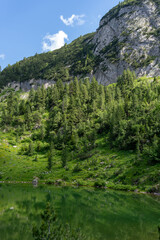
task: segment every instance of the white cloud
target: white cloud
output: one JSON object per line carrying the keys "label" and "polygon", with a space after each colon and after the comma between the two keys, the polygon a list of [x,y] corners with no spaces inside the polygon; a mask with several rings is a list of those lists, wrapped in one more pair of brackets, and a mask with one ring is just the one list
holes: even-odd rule
{"label": "white cloud", "polygon": [[85,21],[83,18],[86,16],[84,15],[77,15],[73,14],[70,18],[66,19],[65,19],[62,14],[60,17],[60,18],[65,25],[69,26],[73,26],[75,22],[76,25],[82,25],[86,22]]}
{"label": "white cloud", "polygon": [[65,41],[65,39],[68,40],[68,36],[65,32],[61,31],[58,32],[58,33],[51,35],[49,35],[49,34],[44,37],[42,44],[42,50],[45,51],[53,51],[53,50],[61,48],[63,45],[64,47]]}
{"label": "white cloud", "polygon": [[0,54],[0,59],[4,60],[5,56],[5,54]]}

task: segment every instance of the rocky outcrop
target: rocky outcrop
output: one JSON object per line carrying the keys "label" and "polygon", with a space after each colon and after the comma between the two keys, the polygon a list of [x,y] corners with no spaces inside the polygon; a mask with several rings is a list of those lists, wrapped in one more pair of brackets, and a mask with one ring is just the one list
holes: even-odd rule
{"label": "rocky outcrop", "polygon": [[160,75],[160,14],[158,2],[159,1],[149,0],[140,1],[136,0],[133,5],[132,2],[127,3],[117,6],[108,13],[101,19],[99,27],[92,41],[94,45],[94,54],[99,60],[99,64],[95,72],[96,77],[99,82],[105,84],[109,84],[115,82],[118,76],[122,74],[123,70],[128,68],[135,71],[138,77],[145,75],[151,77]]}
{"label": "rocky outcrop", "polygon": [[55,81],[52,80],[52,81],[40,79],[39,80],[31,79],[31,80],[23,82],[12,82],[7,85],[7,87],[15,89],[16,91],[21,90],[26,92],[30,90],[32,88],[36,90],[38,87],[44,85],[45,88],[49,88],[48,87],[55,84]]}

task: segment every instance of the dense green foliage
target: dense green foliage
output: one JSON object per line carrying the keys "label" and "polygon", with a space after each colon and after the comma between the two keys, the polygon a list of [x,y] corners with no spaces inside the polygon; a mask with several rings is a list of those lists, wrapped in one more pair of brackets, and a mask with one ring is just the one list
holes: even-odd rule
{"label": "dense green foliage", "polygon": [[[27,96],[19,93],[11,91],[6,98],[2,99],[1,106],[1,130],[4,132],[12,133],[20,147],[19,152],[20,155],[34,156],[34,161],[38,163],[38,159],[37,154],[42,153],[47,154],[48,162],[47,168],[51,170],[56,161],[55,154],[59,151],[61,158],[61,167],[67,171],[69,162],[76,160],[73,170],[73,174],[78,174],[83,171],[84,166],[83,162],[97,152],[97,140],[103,136],[104,141],[103,147],[107,149],[108,147],[128,151],[132,151],[136,153],[136,157],[133,162],[135,171],[128,180],[121,169],[114,173],[115,180],[125,184],[140,184],[138,177],[142,172],[142,167],[156,166],[156,174],[153,176],[148,176],[144,181],[150,181],[155,184],[159,184],[160,148],[160,137],[159,133],[160,119],[159,111],[160,107],[160,85],[158,79],[142,79],[136,80],[135,74],[127,70],[119,78],[117,84],[113,84],[109,86],[99,85],[94,77],[90,83],[88,79],[78,81],[76,78],[68,84],[64,85],[60,79],[55,85],[46,89],[43,86],[36,91],[32,89]],[[100,182],[94,184],[103,186],[106,183]],[[96,167],[96,160],[93,160],[92,165]],[[104,175],[103,180],[107,179],[111,177]],[[134,175],[138,176],[133,180]]]}
{"label": "dense green foliage", "polygon": [[25,58],[21,61],[20,61],[13,65],[8,65],[0,74],[0,86],[6,85],[8,83],[13,82],[11,81],[21,82],[32,79],[42,79],[53,80],[57,81],[59,79],[63,79],[63,81],[69,81],[71,78],[71,76],[75,76],[79,74],[84,75],[91,72],[93,68],[95,63],[95,59],[91,50],[92,50],[93,46],[90,42],[94,35],[93,33],[81,36],[70,44],[69,45],[65,44],[65,46],[60,49],[40,54],[36,54],[33,57]]}

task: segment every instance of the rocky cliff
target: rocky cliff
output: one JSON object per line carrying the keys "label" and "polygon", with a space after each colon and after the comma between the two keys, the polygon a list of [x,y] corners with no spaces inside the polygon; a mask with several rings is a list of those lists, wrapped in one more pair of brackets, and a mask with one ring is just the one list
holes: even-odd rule
{"label": "rocky cliff", "polygon": [[14,91],[18,91],[21,90],[27,92],[32,88],[36,90],[39,87],[43,85],[44,85],[44,88],[49,88],[47,87],[51,86],[55,84],[55,81],[51,80],[45,80],[41,79],[35,80],[36,79],[32,79],[27,81],[21,82],[17,82],[15,81],[8,83],[6,87],[3,88],[11,88],[16,90]]}
{"label": "rocky cliff", "polygon": [[117,77],[122,74],[123,70],[129,68],[135,71],[137,76],[147,75],[151,77],[155,76],[160,75],[160,18],[159,1],[149,0],[142,1],[126,1],[120,4],[114,8],[101,19],[99,27],[93,39],[94,49],[94,55],[99,57],[99,65],[95,71],[98,81],[104,84],[108,84],[116,81]]}

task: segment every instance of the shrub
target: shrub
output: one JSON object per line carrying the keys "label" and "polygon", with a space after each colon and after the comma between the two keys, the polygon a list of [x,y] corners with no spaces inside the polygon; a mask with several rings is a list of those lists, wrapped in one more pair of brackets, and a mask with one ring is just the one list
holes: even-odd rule
{"label": "shrub", "polygon": [[27,137],[28,138],[25,138],[20,142],[24,143],[28,143],[32,142],[31,138]]}
{"label": "shrub", "polygon": [[81,180],[77,180],[77,186],[84,186],[85,184],[83,183],[85,182]]}
{"label": "shrub", "polygon": [[0,180],[3,178],[2,175],[1,171],[0,174]]}
{"label": "shrub", "polygon": [[55,184],[55,181],[54,180],[50,180],[50,179],[46,181],[46,184],[51,185],[51,184]]}
{"label": "shrub", "polygon": [[146,192],[151,193],[159,193],[160,191],[160,184],[156,184],[158,185],[150,186],[146,187],[145,190]]}
{"label": "shrub", "polygon": [[98,179],[96,182],[95,180],[94,187],[98,187],[96,188],[101,187],[105,187],[106,185],[105,181]]}
{"label": "shrub", "polygon": [[127,190],[132,191],[136,190],[137,187],[135,186],[126,185],[120,184],[109,183],[108,185],[107,183],[107,187],[115,190],[118,190],[129,191]]}
{"label": "shrub", "polygon": [[63,180],[65,181],[68,181],[69,179],[69,177],[67,176],[63,176]]}
{"label": "shrub", "polygon": [[82,170],[79,164],[76,164],[73,170],[74,173],[82,171]]}

